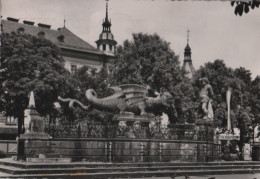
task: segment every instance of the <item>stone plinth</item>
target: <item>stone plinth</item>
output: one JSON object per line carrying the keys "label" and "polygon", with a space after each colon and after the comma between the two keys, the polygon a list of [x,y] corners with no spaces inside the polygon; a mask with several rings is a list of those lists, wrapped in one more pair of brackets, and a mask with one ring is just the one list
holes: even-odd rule
{"label": "stone plinth", "polygon": [[49,135],[44,133],[44,120],[34,108],[29,108],[31,109],[26,109],[24,113],[25,113],[25,130],[25,134],[21,134],[20,137],[22,139],[47,139],[51,137]]}
{"label": "stone plinth", "polygon": [[24,133],[26,134],[21,134],[20,137],[22,139],[28,140],[31,139],[48,139],[51,137],[47,134],[43,133]]}
{"label": "stone plinth", "polygon": [[20,138],[23,139],[48,139],[49,137],[49,135],[44,133],[44,126],[45,128],[44,122],[44,118],[40,116],[36,109],[34,98],[34,93],[32,90],[30,93],[29,105],[27,109],[25,109],[24,114],[25,117],[24,120],[25,134],[20,135]]}
{"label": "stone plinth", "polygon": [[117,138],[149,138],[153,125],[160,121],[154,116],[152,115],[144,115],[142,116],[138,115],[118,114],[120,115],[115,115],[113,119],[115,121],[119,121],[116,135]]}
{"label": "stone plinth", "polygon": [[[181,161],[210,161],[218,159],[219,145],[216,145],[211,142],[188,140],[175,140],[153,139],[123,138],[90,138],[74,139],[58,139],[36,140],[29,140],[25,144],[25,153],[28,159],[35,162],[40,161],[51,161],[66,159],[66,160],[71,159],[74,161],[104,162],[158,162]],[[42,160],[38,154],[44,154],[47,158]],[[38,158],[40,159],[31,159],[33,158]],[[56,153],[56,156],[52,155]]]}

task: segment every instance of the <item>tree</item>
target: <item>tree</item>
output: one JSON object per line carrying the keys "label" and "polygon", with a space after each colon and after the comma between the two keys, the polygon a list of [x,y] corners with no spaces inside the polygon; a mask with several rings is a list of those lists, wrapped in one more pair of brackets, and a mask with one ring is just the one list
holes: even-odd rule
{"label": "tree", "polygon": [[0,83],[2,86],[0,94],[1,106],[6,112],[6,115],[13,116],[18,118],[18,134],[20,134],[22,129],[21,128],[23,124],[24,112],[28,105],[28,96],[30,91],[34,91],[36,93],[35,97],[37,110],[42,115],[53,114],[55,111],[53,103],[56,101],[59,95],[64,96],[73,94],[74,89],[73,80],[70,79],[70,74],[64,67],[64,62],[60,54],[60,49],[49,41],[43,38],[39,38],[28,34],[18,33],[12,32],[11,34],[7,33],[2,33],[1,66]]}
{"label": "tree", "polygon": [[256,123],[260,124],[260,76],[258,76],[252,81],[250,91],[250,98],[249,96],[250,103],[252,110],[253,115],[254,113],[255,119],[255,123]]}
{"label": "tree", "polygon": [[226,113],[227,113],[226,108],[226,92],[228,87],[232,87],[232,91],[231,108],[233,126],[236,126],[236,117],[235,115],[238,105],[243,105],[243,100],[246,93],[246,88],[245,81],[250,86],[250,71],[248,71],[243,68],[241,68],[234,70],[226,66],[223,60],[216,60],[213,62],[208,62],[203,66],[199,67],[201,68],[195,72],[194,79],[195,85],[199,87],[199,79],[203,77],[207,77],[208,78],[213,89],[214,95],[213,99],[214,105],[213,105],[215,113],[215,118],[222,127],[226,127],[226,118],[227,120]]}
{"label": "tree", "polygon": [[199,87],[200,85],[199,83],[199,79],[203,77],[207,77],[213,89],[215,95],[216,94],[221,94],[226,91],[224,91],[225,84],[229,78],[233,78],[233,70],[230,68],[226,67],[226,66],[223,60],[216,60],[213,62],[209,62],[199,68],[194,75],[194,77],[195,85]]}
{"label": "tree", "polygon": [[251,7],[252,11],[255,7],[258,8],[259,8],[260,3],[259,0],[254,0],[250,1],[247,1],[249,2],[243,1],[231,1],[231,5],[234,6],[236,2],[235,12],[234,10],[235,15],[239,14],[241,17],[244,11],[244,13],[248,13]]}
{"label": "tree", "polygon": [[[82,66],[84,67],[79,68],[76,73],[72,76],[78,83],[77,84],[78,91],[75,93],[74,97],[87,106],[88,102],[85,95],[86,90],[90,89],[94,89],[97,93],[99,96],[99,98],[106,97],[112,94],[112,91],[111,91],[107,88],[108,84],[108,79],[107,68],[103,66],[99,72],[95,71],[97,70],[86,66]],[[72,120],[78,120],[79,122],[88,121],[98,121],[104,124],[108,124],[112,118],[113,114],[105,111],[101,111],[94,109],[93,110],[90,106],[90,109],[86,111],[78,108],[75,108],[71,111],[73,111],[74,117],[72,117]],[[72,110],[67,110],[70,111]]]}
{"label": "tree", "polygon": [[235,77],[236,77],[242,80],[245,85],[246,90],[250,90],[249,89],[251,82],[252,78],[251,80],[251,74],[250,70],[246,70],[245,68],[241,67],[240,68],[236,68],[234,71],[234,73]]}
{"label": "tree", "polygon": [[[112,85],[128,84],[131,83],[144,85],[148,87],[149,96],[155,97],[155,91],[160,92],[163,88],[173,94],[174,86],[178,83],[182,81],[182,74],[178,58],[170,48],[170,44],[164,40],[157,34],[149,35],[150,34],[136,33],[138,34],[133,34],[133,38],[130,42],[129,40],[124,41],[123,46],[119,46],[117,50],[116,58],[112,66],[114,71],[109,76],[109,83]],[[167,113],[171,121],[176,115],[175,110],[171,109],[156,108],[152,111],[157,115],[162,114],[163,111]]]}
{"label": "tree", "polygon": [[174,88],[173,92],[175,100],[175,107],[178,114],[178,122],[182,123],[187,122],[187,123],[191,123],[196,122],[193,120],[197,119],[198,115],[198,108],[199,102],[197,97],[198,91],[199,90],[191,81],[186,79],[186,80],[183,81],[177,84]]}
{"label": "tree", "polygon": [[181,81],[181,72],[179,64],[178,58],[170,48],[169,43],[163,40],[159,35],[155,34],[151,35],[140,33],[136,34],[133,34],[133,40],[131,41],[128,40],[124,41],[123,46],[119,46],[117,52],[116,58],[113,65],[113,69],[114,71],[110,79],[112,84],[120,84],[133,83],[145,85],[149,85],[152,90],[160,91],[162,87],[172,92],[174,86]]}

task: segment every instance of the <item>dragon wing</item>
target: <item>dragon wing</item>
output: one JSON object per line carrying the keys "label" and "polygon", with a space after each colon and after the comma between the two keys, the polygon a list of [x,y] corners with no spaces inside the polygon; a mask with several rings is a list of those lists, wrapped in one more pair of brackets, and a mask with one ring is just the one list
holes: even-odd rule
{"label": "dragon wing", "polygon": [[117,86],[110,86],[112,87],[108,87],[108,88],[113,90],[115,93],[121,93],[122,91],[123,90],[119,87]]}
{"label": "dragon wing", "polygon": [[110,98],[114,99],[115,97],[118,98],[125,98],[125,95],[123,93],[121,88],[117,86],[110,86],[112,87],[108,87],[108,88],[113,90],[114,92],[114,94],[113,95],[106,98],[106,99]]}
{"label": "dragon wing", "polygon": [[138,103],[145,100],[148,92],[147,88],[141,85],[133,84],[126,84],[122,85],[118,85],[120,86],[118,87],[122,89],[122,93],[125,95],[126,99],[126,103],[131,106],[132,105],[136,103]]}

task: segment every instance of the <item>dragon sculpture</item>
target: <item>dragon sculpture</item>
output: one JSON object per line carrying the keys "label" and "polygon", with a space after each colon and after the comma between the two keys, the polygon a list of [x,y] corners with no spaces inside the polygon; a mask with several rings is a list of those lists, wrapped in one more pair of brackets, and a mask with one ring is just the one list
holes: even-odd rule
{"label": "dragon sculpture", "polygon": [[146,110],[150,107],[152,107],[155,105],[163,105],[167,107],[174,107],[171,101],[172,100],[172,96],[169,92],[161,90],[158,96],[154,98],[154,97],[147,97],[148,89],[141,85],[131,84],[126,84],[113,87],[108,87],[114,91],[114,94],[110,96],[101,99],[97,97],[97,93],[92,89],[88,89],[85,94],[86,98],[90,105],[89,106],[85,106],[77,100],[68,98],[64,99],[59,96],[59,100],[66,102],[70,102],[68,106],[73,107],[73,104],[76,103],[83,109],[87,110],[91,106],[97,109],[112,111],[116,111],[122,114],[139,114],[143,115],[147,114]]}

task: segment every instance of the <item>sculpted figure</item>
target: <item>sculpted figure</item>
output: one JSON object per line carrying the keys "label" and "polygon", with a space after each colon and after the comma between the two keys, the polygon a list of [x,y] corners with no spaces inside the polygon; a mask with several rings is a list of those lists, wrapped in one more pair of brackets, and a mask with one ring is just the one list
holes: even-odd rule
{"label": "sculpted figure", "polygon": [[212,107],[212,103],[213,91],[211,86],[207,78],[201,78],[200,81],[200,83],[202,87],[200,93],[201,108],[203,113],[203,119],[213,119],[214,116]]}
{"label": "sculpted figure", "polygon": [[64,99],[60,98],[58,99],[64,102],[70,102],[70,107],[72,107],[73,103],[77,103],[82,109],[87,109],[91,106],[97,109],[112,111],[116,112],[117,110],[121,114],[139,114],[143,115],[147,114],[146,110],[150,107],[152,107],[155,105],[163,105],[169,107],[174,107],[172,103],[172,96],[169,92],[165,91],[160,92],[156,98],[147,96],[148,91],[146,87],[140,85],[132,84],[126,84],[122,85],[108,88],[113,89],[114,93],[113,95],[103,98],[98,98],[96,92],[92,89],[88,89],[85,94],[88,102],[89,102],[89,106],[85,106],[77,100],[68,98]]}
{"label": "sculpted figure", "polygon": [[120,114],[125,113],[131,113],[144,115],[147,114],[146,109],[153,106],[154,105],[162,105],[170,107],[171,105],[170,100],[172,99],[172,95],[169,92],[165,91],[163,92],[161,91],[156,98],[152,97],[147,97],[148,90],[144,86],[133,84],[124,84],[126,85],[122,85],[114,87],[108,87],[112,89],[116,92],[112,95],[102,99],[98,98],[96,92],[92,89],[87,90],[86,93],[86,97],[91,106],[93,106],[100,109],[105,109],[115,111],[119,111]]}

